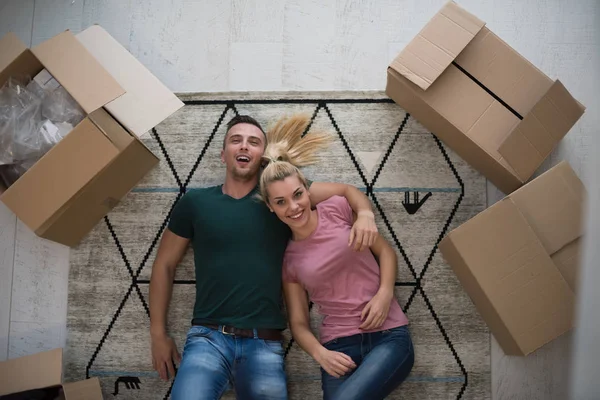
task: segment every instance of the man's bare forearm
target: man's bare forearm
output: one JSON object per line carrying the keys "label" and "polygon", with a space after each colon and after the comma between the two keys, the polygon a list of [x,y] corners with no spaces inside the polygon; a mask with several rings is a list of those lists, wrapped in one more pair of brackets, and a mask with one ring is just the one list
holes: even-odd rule
{"label": "man's bare forearm", "polygon": [[171,298],[176,267],[181,260],[186,250],[190,240],[176,235],[167,229],[163,234],[153,266],[149,291],[149,300],[151,327],[151,335],[162,335],[166,333],[167,317],[168,308]]}
{"label": "man's bare forearm", "polygon": [[162,335],[166,334],[167,316],[169,306],[172,294],[174,274],[174,270],[165,265],[154,265],[150,285],[149,299],[150,315],[150,327],[151,335]]}

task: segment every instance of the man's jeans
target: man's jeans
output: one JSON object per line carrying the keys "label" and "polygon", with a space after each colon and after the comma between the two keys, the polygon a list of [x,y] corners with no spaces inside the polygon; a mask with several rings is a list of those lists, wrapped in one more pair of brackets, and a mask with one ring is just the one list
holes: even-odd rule
{"label": "man's jeans", "polygon": [[400,327],[373,333],[359,334],[332,340],[324,345],[329,350],[343,353],[351,357],[357,366],[354,370],[339,378],[335,378],[322,369],[322,386],[325,400],[342,399],[346,400],[357,399],[367,399],[372,400],[383,399],[404,381],[409,374],[414,364],[414,351],[409,331],[407,326]]}
{"label": "man's jeans", "polygon": [[284,367],[284,352],[281,342],[255,338],[244,338],[236,337],[202,326],[193,326],[188,333],[182,356],[182,360],[176,376],[171,396],[172,400],[218,400],[228,388],[233,387],[236,392],[237,399],[287,399],[286,377]]}

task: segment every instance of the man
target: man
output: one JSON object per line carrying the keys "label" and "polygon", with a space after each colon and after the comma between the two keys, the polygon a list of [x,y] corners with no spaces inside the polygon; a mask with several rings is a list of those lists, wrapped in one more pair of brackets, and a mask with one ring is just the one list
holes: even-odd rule
{"label": "man", "polygon": [[[228,124],[220,159],[226,166],[226,177],[223,185],[188,191],[180,200],[172,212],[169,224],[163,235],[153,267],[149,294],[153,366],[163,380],[174,376],[174,362],[180,362],[172,393],[173,400],[219,399],[231,383],[240,399],[287,399],[287,392],[281,333],[287,326],[281,307],[281,271],[283,256],[291,233],[288,227],[255,198],[266,140],[264,131],[256,120],[248,116],[236,116]],[[188,333],[182,360],[173,339],[166,333],[166,320],[176,268],[191,242],[194,251],[196,283],[196,296],[192,326]],[[349,244],[359,251],[370,246],[376,240],[377,232],[369,199],[357,189],[349,185],[314,182],[309,189],[313,205],[334,195],[345,196],[358,216]]]}

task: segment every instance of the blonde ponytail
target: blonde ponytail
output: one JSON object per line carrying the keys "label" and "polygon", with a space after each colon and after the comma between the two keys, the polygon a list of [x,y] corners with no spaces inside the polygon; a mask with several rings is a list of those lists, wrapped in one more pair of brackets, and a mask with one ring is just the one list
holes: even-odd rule
{"label": "blonde ponytail", "polygon": [[266,131],[267,143],[263,158],[266,163],[260,179],[260,195],[263,201],[268,202],[267,186],[274,181],[280,181],[290,176],[297,175],[302,183],[307,187],[307,182],[299,168],[316,163],[318,159],[317,152],[330,144],[333,138],[326,130],[311,128],[311,132],[302,137],[310,123],[310,114],[295,114],[288,117],[283,117]]}

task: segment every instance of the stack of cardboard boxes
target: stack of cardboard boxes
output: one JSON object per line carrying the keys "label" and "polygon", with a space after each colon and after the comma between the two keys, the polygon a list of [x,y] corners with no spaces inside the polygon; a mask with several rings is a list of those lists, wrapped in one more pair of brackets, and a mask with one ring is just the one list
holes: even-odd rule
{"label": "stack of cardboard boxes", "polygon": [[565,88],[559,80],[553,81],[488,29],[483,21],[451,1],[438,12],[388,66],[386,94],[508,196],[449,233],[439,244],[439,249],[507,355],[527,355],[572,328],[585,196],[585,189],[567,162],[562,162],[535,179],[530,180],[542,163],[583,114],[585,109]]}
{"label": "stack of cardboard boxes", "polygon": [[[182,107],[183,103],[122,46],[101,27],[94,25],[76,35],[67,30],[30,50],[11,32],[0,39],[0,88],[13,76],[34,78],[40,74],[49,76],[65,89],[85,112],[85,117],[17,180],[8,187],[0,188],[0,200],[39,236],[69,246],[74,246],[146,175],[158,164],[159,160],[140,140],[141,136]],[[49,393],[62,388],[60,396],[67,399],[102,399],[98,379],[90,379],[76,383],[62,384],[62,349],[57,349],[0,363],[0,396],[32,390],[44,390]]]}

